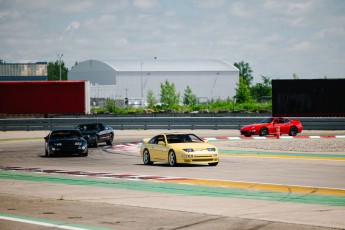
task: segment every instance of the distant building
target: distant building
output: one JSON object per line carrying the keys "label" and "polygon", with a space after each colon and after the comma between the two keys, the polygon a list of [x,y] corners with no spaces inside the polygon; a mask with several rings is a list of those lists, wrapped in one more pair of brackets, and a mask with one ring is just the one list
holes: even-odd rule
{"label": "distant building", "polygon": [[2,63],[1,61],[0,66],[0,81],[32,81],[39,80],[37,81],[48,80],[47,62],[25,63]]}
{"label": "distant building", "polygon": [[[185,89],[189,86],[194,94],[201,100],[222,99],[232,98],[235,94],[238,81],[239,70],[231,64],[224,61],[216,60],[156,60],[146,61],[116,61],[109,63],[96,60],[88,60],[79,63],[68,72],[68,80],[88,80],[92,84],[91,89],[91,95],[95,96],[99,95],[116,100],[122,100],[127,97],[130,101],[139,100],[145,103],[148,91],[152,90],[156,98],[160,99],[160,85],[166,80],[175,84],[176,91],[179,92],[182,100]],[[105,96],[101,85],[109,85],[106,91],[108,91]]]}

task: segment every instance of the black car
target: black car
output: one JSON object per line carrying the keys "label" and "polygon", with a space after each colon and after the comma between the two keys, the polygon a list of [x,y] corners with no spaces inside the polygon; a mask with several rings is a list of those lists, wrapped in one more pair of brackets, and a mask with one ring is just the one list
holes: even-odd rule
{"label": "black car", "polygon": [[77,130],[79,130],[87,141],[89,146],[93,146],[97,147],[101,142],[106,142],[107,145],[112,145],[112,144],[114,137],[114,132],[112,128],[102,123],[89,123],[85,124],[81,124],[76,127]]}
{"label": "black car", "polygon": [[79,131],[74,129],[62,129],[60,130],[55,130],[50,132],[45,138],[45,156],[48,157],[55,155],[61,154],[66,155],[71,155],[88,156],[88,147],[87,142]]}

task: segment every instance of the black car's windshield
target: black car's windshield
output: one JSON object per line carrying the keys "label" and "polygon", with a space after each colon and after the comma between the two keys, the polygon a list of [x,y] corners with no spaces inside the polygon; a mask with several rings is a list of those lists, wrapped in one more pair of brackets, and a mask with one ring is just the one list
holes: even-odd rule
{"label": "black car's windshield", "polygon": [[203,142],[200,138],[193,134],[170,134],[166,136],[167,138],[168,143],[184,143],[188,142],[199,143]]}
{"label": "black car's windshield", "polygon": [[79,125],[75,128],[81,131],[91,131],[98,130],[99,128],[98,124],[82,124],[84,125]]}
{"label": "black car's windshield", "polygon": [[271,123],[272,122],[274,118],[266,118],[262,120],[261,119],[260,123]]}
{"label": "black car's windshield", "polygon": [[54,131],[51,135],[51,139],[55,139],[72,138],[77,138],[82,137],[81,133],[79,131],[75,130],[66,130],[64,131]]}

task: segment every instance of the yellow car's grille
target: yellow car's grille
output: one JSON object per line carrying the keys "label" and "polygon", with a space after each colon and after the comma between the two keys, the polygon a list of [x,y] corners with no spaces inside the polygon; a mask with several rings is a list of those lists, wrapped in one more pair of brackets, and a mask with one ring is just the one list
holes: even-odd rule
{"label": "yellow car's grille", "polygon": [[205,162],[203,161],[207,162],[215,160],[212,158],[205,158],[203,159],[192,159],[193,162]]}

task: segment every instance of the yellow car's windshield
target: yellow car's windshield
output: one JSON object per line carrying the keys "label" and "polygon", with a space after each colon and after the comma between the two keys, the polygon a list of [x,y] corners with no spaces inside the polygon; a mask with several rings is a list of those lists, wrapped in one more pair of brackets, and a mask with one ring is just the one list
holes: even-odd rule
{"label": "yellow car's windshield", "polygon": [[168,143],[193,143],[201,143],[203,142],[200,138],[193,134],[170,134],[166,135]]}

